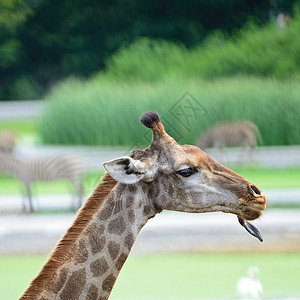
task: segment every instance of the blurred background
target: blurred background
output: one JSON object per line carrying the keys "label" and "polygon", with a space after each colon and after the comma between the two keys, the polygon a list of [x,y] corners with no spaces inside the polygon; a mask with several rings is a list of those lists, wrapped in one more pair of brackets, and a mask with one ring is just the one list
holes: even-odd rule
{"label": "blurred background", "polygon": [[[164,212],[149,222],[142,231],[116,283],[110,299],[300,299],[300,21],[300,1],[296,0],[160,1],[98,1],[0,0],[0,299],[17,299],[40,268],[59,238],[72,222],[75,212],[103,175],[102,162],[130,153],[134,149],[149,146],[152,133],[139,123],[140,116],[147,110],[157,110],[168,133],[181,143],[198,145],[216,159],[260,187],[267,195],[268,207],[262,218],[255,222],[266,240],[262,244],[249,235],[238,223],[235,216],[218,213],[198,215]],[[246,289],[256,280],[257,294],[251,295]]]}

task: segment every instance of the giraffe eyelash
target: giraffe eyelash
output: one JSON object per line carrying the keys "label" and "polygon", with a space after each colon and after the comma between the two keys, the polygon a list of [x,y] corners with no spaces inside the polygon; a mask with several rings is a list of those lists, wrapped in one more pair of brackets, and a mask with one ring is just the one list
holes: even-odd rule
{"label": "giraffe eyelash", "polygon": [[183,177],[188,177],[198,172],[198,169],[195,167],[190,167],[188,168],[182,169],[176,172],[178,174]]}

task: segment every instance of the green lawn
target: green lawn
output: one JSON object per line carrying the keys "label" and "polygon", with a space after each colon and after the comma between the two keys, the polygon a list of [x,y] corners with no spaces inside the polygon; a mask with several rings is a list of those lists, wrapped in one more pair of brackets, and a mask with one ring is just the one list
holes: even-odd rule
{"label": "green lawn", "polygon": [[300,168],[276,169],[271,169],[249,168],[233,168],[234,172],[235,171],[249,181],[257,185],[262,189],[281,188],[300,188]]}
{"label": "green lawn", "polygon": [[35,135],[37,134],[37,119],[33,117],[31,118],[24,118],[17,120],[13,119],[13,120],[5,120],[0,121],[0,131],[5,130],[13,130],[22,135],[26,134]]}
{"label": "green lawn", "polygon": [[[110,300],[127,300],[131,299],[144,300],[148,299],[162,300],[218,298],[233,298],[235,294],[235,288],[237,280],[244,275],[249,266],[257,266],[261,272],[259,277],[264,289],[263,297],[283,297],[300,295],[300,287],[299,283],[300,273],[300,253],[291,253],[277,254],[271,253],[257,254],[183,254],[131,255],[124,266],[114,288]],[[10,300],[18,298],[31,279],[38,271],[46,259],[46,256],[1,256],[0,261],[0,283],[1,299]]]}
{"label": "green lawn", "polygon": [[[33,184],[32,190],[33,194],[64,194],[72,192],[72,187],[70,183],[66,180],[61,180],[53,182],[38,182]],[[5,195],[22,193],[24,192],[24,188],[21,182],[11,176],[0,174],[0,194]],[[89,193],[96,185],[99,181],[104,172],[103,170],[99,170],[99,172],[90,172],[85,174],[84,181],[85,193]]]}
{"label": "green lawn", "polygon": [[[300,188],[300,169],[269,169],[247,168],[242,168],[240,169],[233,169],[239,174],[251,182],[257,185],[262,189],[271,188]],[[68,182],[61,180],[63,181],[51,182],[45,182],[35,183],[33,187],[33,194],[48,194],[69,193],[73,190]],[[0,174],[0,194],[17,194],[23,191],[22,183],[12,177]],[[85,188],[85,192],[88,193],[93,189],[103,174],[104,170],[99,170],[99,172],[91,172],[86,174],[84,180]]]}

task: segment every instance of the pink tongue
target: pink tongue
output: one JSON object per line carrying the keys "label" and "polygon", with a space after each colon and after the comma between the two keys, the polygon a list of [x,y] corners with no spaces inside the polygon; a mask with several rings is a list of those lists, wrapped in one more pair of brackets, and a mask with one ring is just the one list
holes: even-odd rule
{"label": "pink tongue", "polygon": [[257,238],[262,242],[263,242],[263,238],[259,230],[254,225],[240,217],[241,216],[238,216],[238,220],[239,222],[249,233]]}

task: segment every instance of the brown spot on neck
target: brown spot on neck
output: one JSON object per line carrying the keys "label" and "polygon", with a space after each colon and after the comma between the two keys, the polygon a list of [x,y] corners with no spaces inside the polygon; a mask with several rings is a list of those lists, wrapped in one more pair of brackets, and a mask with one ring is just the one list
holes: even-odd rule
{"label": "brown spot on neck", "polygon": [[91,271],[94,277],[96,277],[104,275],[105,273],[109,268],[108,264],[105,258],[103,257],[100,258],[91,263],[90,268]]}
{"label": "brown spot on neck", "polygon": [[119,253],[120,249],[120,245],[112,241],[110,243],[109,241],[108,247],[108,251],[112,260],[115,260],[117,256]]}
{"label": "brown spot on neck", "polygon": [[111,274],[107,276],[104,280],[102,284],[102,289],[107,292],[110,292],[111,291],[116,280],[116,277],[113,275]]}
{"label": "brown spot on neck", "polygon": [[86,271],[83,269],[79,269],[81,270],[76,271],[71,275],[69,279],[61,293],[60,298],[62,300],[79,299],[79,298],[86,283]]}
{"label": "brown spot on neck", "polygon": [[53,292],[56,293],[58,293],[62,288],[67,278],[68,273],[68,269],[67,267],[63,267],[59,272],[58,278],[55,280],[56,282],[53,288]]}
{"label": "brown spot on neck", "polygon": [[91,287],[90,287],[87,295],[86,300],[96,300],[98,297],[98,290],[96,286],[95,285],[91,285]]}
{"label": "brown spot on neck", "polygon": [[126,226],[124,220],[125,219],[121,216],[118,216],[118,217],[112,220],[108,225],[108,231],[110,234],[121,235],[125,230]]}
{"label": "brown spot on neck", "polygon": [[74,259],[75,260],[75,264],[83,263],[87,260],[88,256],[88,252],[86,243],[83,239],[81,240],[80,240],[77,246],[77,248],[76,255]]}

